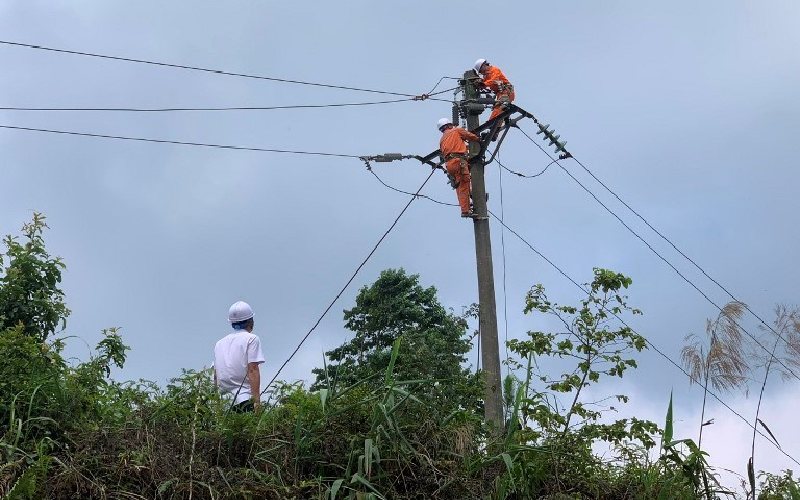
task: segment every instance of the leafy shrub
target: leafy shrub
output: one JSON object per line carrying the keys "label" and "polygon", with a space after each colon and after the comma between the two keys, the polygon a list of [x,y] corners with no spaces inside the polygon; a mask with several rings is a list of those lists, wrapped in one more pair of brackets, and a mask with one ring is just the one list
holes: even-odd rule
{"label": "leafy shrub", "polygon": [[[260,413],[231,413],[231,401],[217,393],[209,370],[185,370],[163,388],[147,381],[117,383],[109,377],[112,367],[124,365],[127,349],[118,329],[108,328],[88,361],[72,365],[63,359],[64,340],[54,337],[69,315],[59,285],[63,263],[46,252],[43,239],[44,218],[38,214],[23,229],[23,242],[6,237],[0,291],[0,494],[11,498],[275,498],[373,499],[396,498],[687,499],[727,494],[716,483],[707,455],[690,440],[673,438],[671,400],[663,432],[654,423],[636,418],[607,420],[603,407],[586,398],[586,388],[624,375],[638,366],[634,357],[646,342],[616,318],[640,312],[628,306],[622,291],[632,284],[630,277],[596,268],[586,296],[574,306],[550,303],[541,284],[533,287],[526,297],[526,313],[556,317],[566,330],[557,332],[530,331],[526,338],[509,342],[513,374],[505,380],[506,432],[499,436],[482,423],[480,376],[463,367],[465,353],[471,348],[466,321],[442,309],[433,287],[421,288],[417,276],[387,269],[374,285],[361,290],[354,307],[345,313],[345,322],[357,337],[330,353],[333,364],[314,371],[318,377],[312,391],[299,384],[277,383]],[[788,470],[781,475],[763,474],[759,499],[797,498],[797,483]],[[567,371],[555,377],[537,367],[536,359],[573,360]],[[592,451],[597,442],[610,443],[617,456],[604,460]],[[610,395],[620,404],[627,402],[626,395]]]}

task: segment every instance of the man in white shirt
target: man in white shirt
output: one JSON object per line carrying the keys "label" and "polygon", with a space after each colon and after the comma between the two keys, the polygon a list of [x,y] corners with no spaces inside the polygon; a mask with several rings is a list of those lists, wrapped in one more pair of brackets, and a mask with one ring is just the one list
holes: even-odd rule
{"label": "man in white shirt", "polygon": [[216,385],[222,393],[233,395],[233,410],[237,412],[256,411],[260,410],[260,370],[259,365],[265,361],[262,351],[259,337],[252,333],[254,326],[254,314],[252,308],[246,302],[238,301],[229,308],[229,320],[234,331],[221,339],[216,344],[214,350],[214,376]]}

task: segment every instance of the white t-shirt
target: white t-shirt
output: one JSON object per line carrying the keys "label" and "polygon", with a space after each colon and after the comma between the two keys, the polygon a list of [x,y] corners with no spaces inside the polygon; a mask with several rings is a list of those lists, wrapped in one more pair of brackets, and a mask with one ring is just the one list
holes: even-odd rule
{"label": "white t-shirt", "polygon": [[245,330],[236,330],[218,341],[214,349],[214,366],[216,373],[218,387],[224,393],[235,395],[235,404],[249,400],[251,396],[250,382],[247,378],[247,369],[248,363],[263,363],[265,359],[262,352],[260,340],[258,336]]}

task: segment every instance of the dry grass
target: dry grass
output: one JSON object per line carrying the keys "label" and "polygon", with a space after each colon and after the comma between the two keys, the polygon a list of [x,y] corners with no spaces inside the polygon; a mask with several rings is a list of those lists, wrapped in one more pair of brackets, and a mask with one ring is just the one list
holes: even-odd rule
{"label": "dry grass", "polygon": [[682,362],[690,374],[692,383],[709,382],[716,390],[727,391],[746,387],[751,369],[747,359],[748,347],[739,322],[745,311],[745,304],[733,300],[725,305],[715,320],[706,320],[705,339],[691,333],[685,338],[686,344],[681,351]]}

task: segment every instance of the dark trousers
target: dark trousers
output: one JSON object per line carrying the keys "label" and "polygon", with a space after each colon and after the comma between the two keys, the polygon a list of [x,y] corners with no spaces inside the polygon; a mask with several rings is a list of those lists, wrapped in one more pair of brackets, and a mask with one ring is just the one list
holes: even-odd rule
{"label": "dark trousers", "polygon": [[249,399],[233,406],[231,410],[235,413],[246,413],[254,411],[254,405],[253,400]]}

